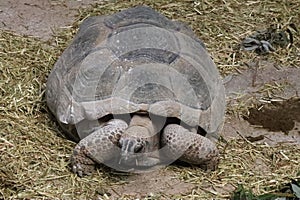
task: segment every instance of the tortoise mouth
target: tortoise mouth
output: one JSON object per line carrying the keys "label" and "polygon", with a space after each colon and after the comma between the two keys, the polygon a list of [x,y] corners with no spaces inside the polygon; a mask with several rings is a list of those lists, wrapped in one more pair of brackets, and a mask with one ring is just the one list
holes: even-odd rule
{"label": "tortoise mouth", "polygon": [[159,164],[160,162],[159,158],[153,155],[151,155],[152,151],[151,153],[121,153],[121,156],[119,160],[119,164],[120,166],[136,168],[149,168]]}

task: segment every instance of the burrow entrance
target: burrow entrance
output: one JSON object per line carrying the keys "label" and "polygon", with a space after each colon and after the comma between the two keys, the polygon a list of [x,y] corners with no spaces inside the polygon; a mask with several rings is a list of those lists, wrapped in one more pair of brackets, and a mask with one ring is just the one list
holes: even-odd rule
{"label": "burrow entrance", "polygon": [[277,102],[273,102],[269,104],[266,104],[261,107],[261,109],[256,108],[252,108],[248,111],[250,112],[249,116],[243,118],[246,120],[251,124],[261,126],[267,130],[276,132],[277,131],[281,131],[285,133],[287,133],[295,127],[295,121],[300,122],[300,98],[293,98],[288,100]]}

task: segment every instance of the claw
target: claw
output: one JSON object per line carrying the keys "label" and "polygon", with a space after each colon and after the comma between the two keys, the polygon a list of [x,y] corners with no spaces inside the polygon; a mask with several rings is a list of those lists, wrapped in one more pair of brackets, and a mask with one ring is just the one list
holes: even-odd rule
{"label": "claw", "polygon": [[82,169],[78,163],[77,165],[73,165],[72,168],[73,173],[77,174],[80,178],[81,177],[83,176],[83,172]]}
{"label": "claw", "polygon": [[92,171],[94,171],[96,163],[91,159],[87,156],[87,153],[85,148],[83,148],[79,145],[77,145],[74,150],[74,152],[70,160],[71,160],[71,167],[72,171],[78,175],[79,177],[83,177],[84,175],[88,175],[92,173]]}

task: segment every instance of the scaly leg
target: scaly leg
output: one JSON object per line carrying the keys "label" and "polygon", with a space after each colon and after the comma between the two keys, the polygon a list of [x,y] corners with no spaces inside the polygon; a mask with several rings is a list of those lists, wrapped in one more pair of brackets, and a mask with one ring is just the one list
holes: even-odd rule
{"label": "scaly leg", "polygon": [[99,163],[99,164],[112,159],[118,154],[117,152],[119,148],[117,147],[119,139],[120,139],[121,135],[128,126],[126,122],[122,120],[118,119],[113,119],[108,121],[104,126],[98,129],[80,141],[75,148],[72,155],[71,160],[72,171],[80,176],[86,175],[91,173],[95,168],[95,164]]}
{"label": "scaly leg", "polygon": [[164,129],[162,136],[162,144],[167,146],[169,148],[169,152],[174,156],[179,158],[179,160],[189,163],[193,164],[198,165],[206,169],[213,170],[215,169],[218,163],[219,159],[219,154],[218,150],[216,146],[212,141],[207,138],[195,133],[191,132],[183,127],[179,125],[175,124],[168,124]]}

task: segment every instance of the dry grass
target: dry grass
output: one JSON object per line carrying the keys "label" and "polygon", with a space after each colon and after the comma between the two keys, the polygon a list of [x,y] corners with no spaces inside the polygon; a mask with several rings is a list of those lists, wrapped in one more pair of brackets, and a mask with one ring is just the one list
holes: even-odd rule
{"label": "dry grass", "polygon": [[[57,126],[50,117],[43,97],[46,79],[55,61],[70,41],[81,20],[91,15],[109,14],[141,3],[141,1],[121,1],[96,5],[92,9],[79,11],[78,19],[70,29],[61,30],[50,42],[42,42],[37,39],[18,35],[4,31],[0,31],[0,182],[0,198],[9,199],[23,198],[30,199],[79,199],[96,198],[102,191],[103,186],[122,184],[126,181],[124,176],[115,175],[106,169],[100,169],[91,177],[79,178],[68,170],[68,162],[70,154],[75,144],[57,136],[59,131]],[[271,24],[280,24],[284,27],[293,22],[299,28],[300,20],[300,4],[298,0],[284,1],[238,1],[234,0],[196,1],[161,1],[145,0],[144,4],[151,6],[170,18],[186,22],[205,43],[215,62],[224,76],[231,73],[236,73],[248,63],[257,57],[254,53],[236,51],[235,48],[243,38],[257,30],[266,28]],[[166,170],[174,170],[183,181],[196,183],[197,187],[189,194],[172,197],[180,199],[228,198],[233,189],[240,184],[244,184],[246,188],[251,188],[257,194],[261,194],[275,190],[292,178],[300,178],[300,146],[280,145],[276,147],[253,144],[243,139],[239,139],[227,142],[220,142],[219,146],[222,153],[221,163],[218,170],[209,174],[196,168],[170,166]],[[279,49],[274,53],[259,58],[283,67],[300,67],[299,33],[294,33],[295,44],[289,49]],[[154,196],[148,199],[157,199]]]}

